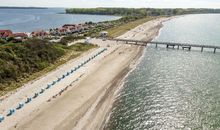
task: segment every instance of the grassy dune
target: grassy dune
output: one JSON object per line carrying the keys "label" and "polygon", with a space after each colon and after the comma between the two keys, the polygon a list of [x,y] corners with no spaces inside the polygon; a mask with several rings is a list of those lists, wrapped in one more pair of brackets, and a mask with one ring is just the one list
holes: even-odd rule
{"label": "grassy dune", "polygon": [[28,43],[18,44],[20,43],[11,43],[3,45],[0,46],[0,95],[3,95],[10,91],[15,89],[21,86],[29,81],[33,80],[45,74],[63,64],[71,59],[75,58],[82,54],[83,52],[87,51],[92,48],[97,47],[97,46],[80,43],[73,45],[68,47],[60,44],[53,44],[35,40]]}
{"label": "grassy dune", "polygon": [[116,27],[105,30],[109,32],[109,36],[112,37],[116,37],[121,35],[134,28],[141,24],[142,24],[153,19],[157,18],[159,17],[148,17],[140,19],[139,19],[132,22],[131,22],[124,24],[121,25]]}

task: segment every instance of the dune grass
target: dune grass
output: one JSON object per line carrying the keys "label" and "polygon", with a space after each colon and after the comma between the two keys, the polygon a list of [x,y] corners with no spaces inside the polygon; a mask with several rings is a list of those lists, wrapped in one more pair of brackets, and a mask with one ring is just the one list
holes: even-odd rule
{"label": "dune grass", "polygon": [[[53,47],[44,47],[40,48],[38,47],[35,52],[34,50],[36,49],[32,49],[28,48],[28,49],[22,45],[8,45],[0,47],[2,48],[6,48],[8,49],[4,49],[5,53],[9,53],[6,55],[11,55],[12,57],[6,59],[5,57],[0,57],[0,60],[6,65],[1,64],[0,71],[1,76],[0,81],[1,79],[0,86],[0,96],[2,96],[11,91],[16,89],[20,87],[26,83],[35,79],[53,70],[72,59],[73,59],[79,56],[90,49],[97,47],[96,45],[88,44],[78,43],[68,47],[60,44],[52,45],[48,45]],[[24,54],[21,56],[18,55],[22,52],[15,52],[17,51],[26,48],[27,52],[32,54],[30,55]],[[48,61],[48,59],[44,59],[40,57],[38,52],[40,52],[46,55],[46,57],[50,59],[52,61]],[[17,46],[21,46],[20,48],[10,49],[15,47]],[[54,58],[55,53],[59,53],[60,54],[55,57]],[[14,63],[16,62],[14,61],[19,61],[19,65]],[[27,70],[26,68],[31,68],[31,70]],[[8,66],[9,67],[5,69],[5,65],[7,67]],[[37,55],[32,55],[35,54]],[[20,68],[23,67],[22,69]]]}
{"label": "dune grass", "polygon": [[117,26],[106,30],[109,34],[109,37],[113,37],[114,38],[119,36],[136,27],[139,25],[143,24],[144,23],[153,19],[159,18],[157,17],[147,17],[145,18],[139,19],[128,23]]}

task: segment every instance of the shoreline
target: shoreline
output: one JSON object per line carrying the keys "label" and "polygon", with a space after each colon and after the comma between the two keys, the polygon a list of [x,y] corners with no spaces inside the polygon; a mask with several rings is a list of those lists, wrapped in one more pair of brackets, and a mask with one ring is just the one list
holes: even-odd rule
{"label": "shoreline", "polygon": [[[146,50],[144,47],[143,50],[139,53],[141,54],[138,58],[131,62],[132,67],[130,67],[130,69],[124,77],[120,77],[122,78],[118,80],[119,83],[116,90],[115,91],[113,95],[114,95],[113,97],[113,101],[110,107],[109,108],[107,115],[106,114],[105,119],[106,120],[102,121],[101,128],[99,129],[103,130],[105,127],[105,126],[108,122],[111,116],[112,112],[112,108],[114,105],[114,103],[118,95],[120,95],[120,93],[122,90],[127,77],[128,77],[130,73],[131,73],[136,69],[138,65],[141,61],[143,59],[145,52],[146,54]],[[162,20],[160,24],[157,27],[157,31],[155,32],[155,36],[150,38],[151,39],[144,38],[139,40],[147,40],[151,41],[155,39],[159,36],[160,32],[162,29],[164,25],[163,24],[163,23],[178,17],[175,16],[173,17],[171,17],[165,20]],[[133,61],[133,66],[132,64]],[[141,26],[140,24],[139,26]]]}
{"label": "shoreline", "polygon": [[[144,51],[144,48],[130,45],[123,45],[119,43],[107,41],[102,41],[98,39],[93,39],[91,43],[97,43],[102,48],[107,48],[107,51],[98,57],[71,76],[58,84],[48,92],[32,102],[20,110],[0,124],[0,129],[33,129],[31,130],[40,129],[48,130],[51,129],[63,129],[67,130],[72,129],[95,129],[93,130],[104,128],[104,124],[111,111],[115,98],[116,94],[118,94],[123,87],[123,83],[126,78],[135,68],[140,61]],[[40,79],[36,81],[31,85],[27,85],[17,92],[6,99],[6,101],[1,102],[0,111],[4,112],[7,109],[15,106],[21,99],[25,99],[30,93],[39,89],[39,86],[47,84],[47,81],[51,81],[58,76],[64,71],[69,70],[69,67],[76,65],[98,51],[97,49],[87,55],[79,57],[79,59],[70,61],[61,67],[54,71],[49,73]],[[119,37],[124,38],[140,39],[146,38],[146,40],[152,40],[157,35],[162,23],[172,18],[160,18],[140,25]],[[48,102],[49,99],[56,93],[68,85],[69,89],[62,94]],[[71,82],[78,79],[75,83]]]}

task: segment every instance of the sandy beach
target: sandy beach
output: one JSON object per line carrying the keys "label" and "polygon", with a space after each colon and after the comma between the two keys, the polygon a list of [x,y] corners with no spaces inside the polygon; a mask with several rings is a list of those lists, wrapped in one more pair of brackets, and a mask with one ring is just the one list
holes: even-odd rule
{"label": "sandy beach", "polygon": [[[93,49],[85,53],[79,57],[68,62],[57,69],[33,81],[26,84],[0,102],[0,115],[4,115],[5,120],[0,123],[0,130],[53,130],[94,130],[103,129],[103,125],[106,121],[111,109],[117,91],[122,84],[125,77],[136,65],[144,50],[144,47],[121,44],[113,41],[104,41],[100,39],[92,39],[91,43],[99,45],[99,48]],[[168,20],[171,18],[159,18],[145,23],[129,31],[118,38],[127,39],[144,40],[149,41],[158,35],[158,34],[163,22]],[[14,114],[10,116],[6,116],[9,109],[17,107],[20,102],[25,102],[28,97],[33,97],[35,93],[40,92],[42,88],[45,91],[29,103],[24,105],[21,109],[16,110]],[[81,67],[58,82],[49,89],[45,89],[46,86],[57,79],[93,56],[96,56],[88,62],[82,65]],[[100,52],[97,56],[96,54]]]}

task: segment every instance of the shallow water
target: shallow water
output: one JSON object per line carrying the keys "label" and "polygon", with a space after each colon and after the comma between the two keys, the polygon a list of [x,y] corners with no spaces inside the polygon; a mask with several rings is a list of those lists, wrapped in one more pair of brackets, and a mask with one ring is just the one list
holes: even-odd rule
{"label": "shallow water", "polygon": [[94,22],[98,22],[110,20],[114,20],[119,18],[121,18],[117,16],[89,15],[66,14],[62,14],[60,13],[65,13],[65,9],[59,8],[51,8],[47,9],[0,9],[0,29],[10,29],[16,32],[30,32],[35,30],[39,30],[53,28],[59,27],[63,25],[63,24],[82,23],[91,21]]}
{"label": "shallow water", "polygon": [[[114,130],[156,130],[160,129],[165,130],[181,130],[185,129],[212,130],[220,129],[220,51],[215,54],[207,51],[202,53],[197,50],[189,51],[166,49],[163,47],[156,48],[152,46],[147,48],[141,63],[137,67],[127,78],[124,87],[116,99],[109,121],[106,125],[105,129]],[[189,16],[183,17],[166,22],[164,27],[155,41],[167,41],[178,42],[185,41],[189,43],[203,43],[213,45],[220,45],[220,38],[217,34],[220,32],[219,23],[215,20],[220,20],[220,15],[191,15]],[[202,29],[206,25],[207,25],[206,29]]]}

